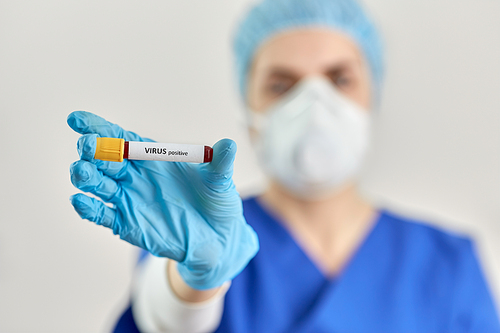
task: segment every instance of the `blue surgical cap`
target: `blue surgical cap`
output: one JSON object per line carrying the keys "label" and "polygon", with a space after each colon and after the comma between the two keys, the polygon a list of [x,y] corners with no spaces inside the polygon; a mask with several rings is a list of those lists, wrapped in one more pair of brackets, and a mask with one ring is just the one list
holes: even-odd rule
{"label": "blue surgical cap", "polygon": [[263,0],[252,8],[243,19],[237,30],[233,43],[239,87],[244,100],[246,100],[246,94],[248,74],[253,58],[258,48],[268,39],[279,32],[302,27],[325,27],[346,33],[356,42],[365,56],[370,68],[375,95],[379,94],[383,73],[383,59],[381,42],[377,30],[360,5],[353,0]]}

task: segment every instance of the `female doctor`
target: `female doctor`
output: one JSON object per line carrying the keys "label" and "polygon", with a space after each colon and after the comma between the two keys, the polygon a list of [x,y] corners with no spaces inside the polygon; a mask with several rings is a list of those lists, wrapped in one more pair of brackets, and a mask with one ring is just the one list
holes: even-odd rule
{"label": "female doctor", "polygon": [[370,118],[380,94],[382,74],[382,53],[377,31],[360,6],[351,0],[264,0],[249,11],[236,33],[234,46],[240,87],[248,112],[250,134],[262,166],[269,179],[269,187],[260,196],[242,201],[232,183],[232,168],[237,145],[226,138],[214,144],[214,157],[211,163],[199,165],[148,161],[103,162],[93,159],[97,136],[121,137],[131,141],[148,140],[90,113],[74,112],[68,118],[68,124],[82,136],[77,144],[81,159],[71,165],[71,180],[76,187],[113,204],[113,208],[83,194],[74,195],[71,202],[81,217],[110,228],[123,239],[149,252],[139,266],[133,291],[131,308],[121,318],[115,331],[179,332],[500,332],[497,315],[470,240],[375,207],[358,194],[355,181],[370,141]]}

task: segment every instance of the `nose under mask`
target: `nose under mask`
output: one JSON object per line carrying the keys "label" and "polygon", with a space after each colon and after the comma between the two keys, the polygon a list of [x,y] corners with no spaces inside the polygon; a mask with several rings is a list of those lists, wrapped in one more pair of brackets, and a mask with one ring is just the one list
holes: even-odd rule
{"label": "nose under mask", "polygon": [[318,199],[333,194],[358,173],[368,147],[370,132],[370,122],[369,113],[337,91],[329,81],[320,77],[313,77],[301,81],[279,101],[263,113],[250,112],[250,123],[258,132],[255,143],[255,149],[264,172],[298,197],[305,199]]}

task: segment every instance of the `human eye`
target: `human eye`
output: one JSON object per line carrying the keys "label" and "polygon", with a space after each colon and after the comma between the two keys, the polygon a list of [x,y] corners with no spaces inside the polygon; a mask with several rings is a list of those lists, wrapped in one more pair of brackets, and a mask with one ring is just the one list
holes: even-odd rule
{"label": "human eye", "polygon": [[346,75],[341,75],[337,77],[336,77],[333,82],[339,89],[346,89],[352,86],[353,84],[353,80],[350,76]]}
{"label": "human eye", "polygon": [[336,87],[341,91],[348,92],[354,89],[356,85],[356,77],[353,72],[346,68],[339,68],[332,71],[327,74],[332,83]]}
{"label": "human eye", "polygon": [[284,94],[292,87],[294,83],[290,80],[273,80],[266,85],[266,93],[272,97],[276,97],[280,96]]}

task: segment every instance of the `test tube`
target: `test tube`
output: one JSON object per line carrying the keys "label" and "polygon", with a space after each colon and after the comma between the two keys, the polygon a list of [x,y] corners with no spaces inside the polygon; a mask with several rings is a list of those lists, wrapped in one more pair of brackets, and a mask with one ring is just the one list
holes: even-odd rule
{"label": "test tube", "polygon": [[106,161],[121,162],[125,159],[134,160],[142,160],[165,161],[177,162],[206,163],[212,161],[213,154],[213,150],[210,146],[199,145],[151,142],[125,141],[124,139],[100,137],[97,140],[94,158]]}

